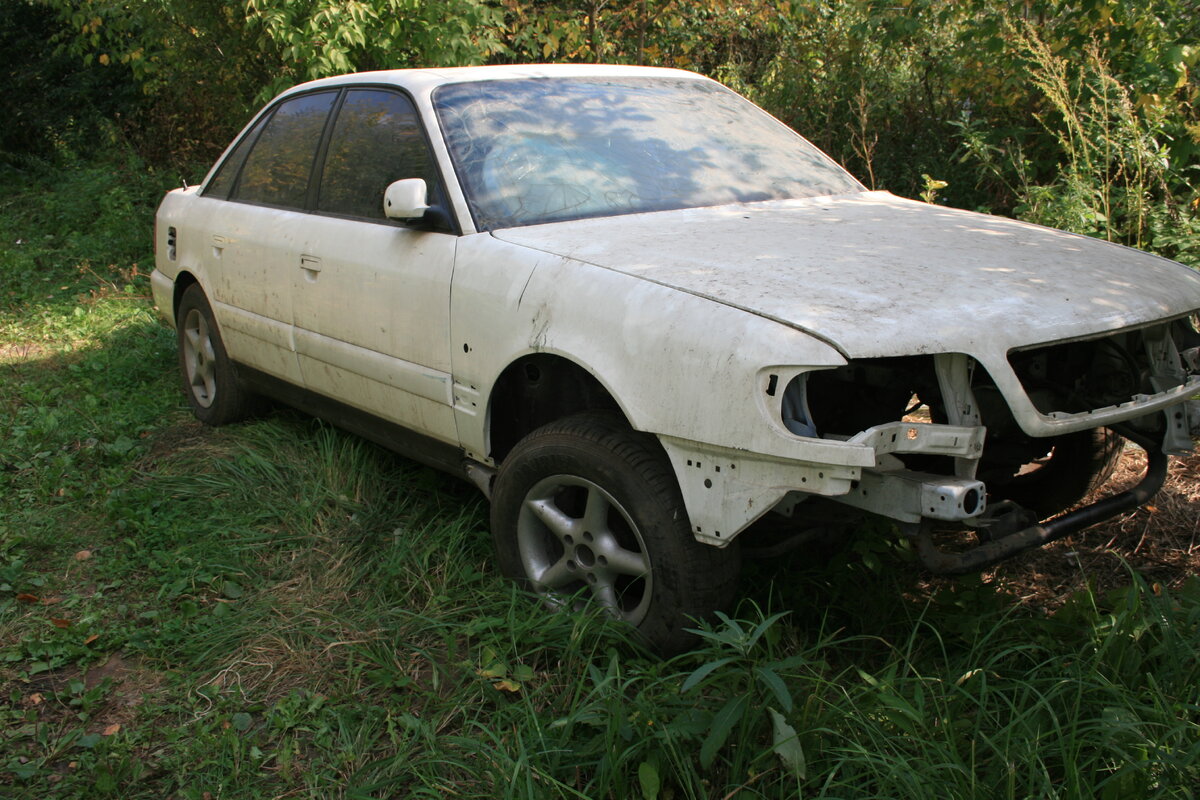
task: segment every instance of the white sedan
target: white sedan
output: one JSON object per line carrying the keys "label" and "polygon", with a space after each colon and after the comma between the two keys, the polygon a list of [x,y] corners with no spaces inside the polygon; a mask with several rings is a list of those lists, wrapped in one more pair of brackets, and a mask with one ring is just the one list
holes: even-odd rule
{"label": "white sedan", "polygon": [[[231,144],[201,185],[169,192],[157,213],[154,289],[158,309],[177,326],[180,364],[189,401],[199,419],[214,426],[242,418],[260,393],[282,399],[424,462],[469,478],[492,499],[492,531],[500,566],[553,606],[593,599],[666,652],[685,646],[689,625],[731,599],[738,576],[740,535],[766,514],[791,520],[789,546],[842,529],[852,514],[883,514],[913,537],[925,566],[942,573],[978,569],[1144,502],[1162,483],[1167,454],[1191,449],[1189,401],[1200,389],[1196,321],[1200,276],[1180,264],[1112,244],[1015,221],[923,204],[865,188],[815,147],[748,101],[698,74],[664,69],[565,65],[394,71],[349,75],[296,86],[267,105]],[[1125,438],[1150,452],[1148,475],[1137,488],[1060,516],[1109,475]],[[940,551],[932,533],[943,528],[966,531],[967,548]]]}

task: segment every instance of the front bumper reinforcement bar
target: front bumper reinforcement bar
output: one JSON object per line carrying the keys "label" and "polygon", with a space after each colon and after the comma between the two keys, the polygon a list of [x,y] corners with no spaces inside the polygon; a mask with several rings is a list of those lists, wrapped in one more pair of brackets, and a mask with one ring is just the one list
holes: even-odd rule
{"label": "front bumper reinforcement bar", "polygon": [[929,521],[922,522],[914,537],[918,557],[925,568],[936,574],[955,575],[980,571],[1024,551],[1044,545],[1138,507],[1151,499],[1163,485],[1167,473],[1168,457],[1160,448],[1133,435],[1124,434],[1147,451],[1147,470],[1141,481],[1130,489],[1100,500],[1092,504],[1051,520],[1032,525],[1000,538],[984,542],[970,550],[960,553],[947,553],[939,550],[933,542]]}

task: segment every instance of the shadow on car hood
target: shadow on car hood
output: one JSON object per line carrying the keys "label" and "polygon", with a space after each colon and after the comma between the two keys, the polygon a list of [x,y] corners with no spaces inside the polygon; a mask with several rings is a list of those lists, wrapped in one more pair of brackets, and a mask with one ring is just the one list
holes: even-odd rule
{"label": "shadow on car hood", "polygon": [[761,315],[818,336],[852,358],[946,352],[1001,354],[1014,347],[1113,330],[1185,313],[1200,306],[1200,275],[1177,263],[1122,246],[1017,221],[910,201],[882,191],[857,194],[590,219],[494,231],[499,239],[632,275]]}

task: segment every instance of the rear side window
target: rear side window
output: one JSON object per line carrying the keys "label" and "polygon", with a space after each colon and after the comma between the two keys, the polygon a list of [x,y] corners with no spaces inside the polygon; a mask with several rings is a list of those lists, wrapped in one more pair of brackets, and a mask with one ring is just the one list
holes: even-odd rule
{"label": "rear side window", "polygon": [[227,199],[241,168],[253,144],[270,118],[268,113],[242,138],[221,165],[218,171],[204,191],[205,196],[221,199]]}
{"label": "rear side window", "polygon": [[337,93],[330,91],[300,96],[287,100],[278,107],[247,157],[231,196],[232,200],[289,208],[304,208],[312,166],[327,118]]}
{"label": "rear side window", "polygon": [[336,119],[325,160],[317,209],[323,212],[384,221],[383,196],[388,185],[397,180],[409,178],[424,178],[435,204],[439,195],[435,169],[413,105],[405,95],[385,90],[359,89],[349,91]]}

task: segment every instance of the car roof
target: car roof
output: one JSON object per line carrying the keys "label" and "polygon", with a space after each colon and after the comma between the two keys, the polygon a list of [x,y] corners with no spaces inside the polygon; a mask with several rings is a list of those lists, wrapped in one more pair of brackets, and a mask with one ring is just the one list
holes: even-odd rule
{"label": "car roof", "polygon": [[415,95],[427,95],[439,86],[463,82],[541,78],[592,77],[625,77],[634,76],[687,78],[705,81],[709,79],[696,73],[678,69],[602,64],[530,64],[465,67],[385,70],[354,73],[317,80],[298,85],[282,93],[280,97],[313,89],[358,84],[388,84],[400,87]]}

